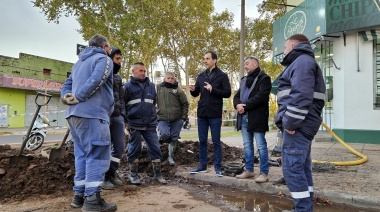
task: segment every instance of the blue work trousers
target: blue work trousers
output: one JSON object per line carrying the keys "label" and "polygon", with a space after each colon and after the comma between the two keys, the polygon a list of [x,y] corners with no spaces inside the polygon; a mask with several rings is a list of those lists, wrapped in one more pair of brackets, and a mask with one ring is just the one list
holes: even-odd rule
{"label": "blue work trousers", "polygon": [[295,211],[300,212],[313,212],[313,187],[312,170],[311,149],[311,145],[312,141],[307,138],[298,131],[296,129],[295,134],[292,135],[284,131],[283,136],[282,163],[282,168],[285,181],[292,196],[295,206]]}
{"label": "blue work trousers", "polygon": [[161,139],[161,140],[170,142],[173,141],[177,141],[179,138],[181,130],[183,125],[183,121],[182,120],[178,120],[170,122],[161,120],[158,123],[158,133]]}
{"label": "blue work trousers", "polygon": [[247,115],[243,115],[242,118],[241,128],[244,148],[245,162],[245,169],[248,171],[253,172],[254,170],[254,137],[255,139],[259,154],[260,169],[260,173],[266,174],[266,176],[269,172],[268,157],[268,153],[267,142],[265,138],[265,132],[248,132],[247,129],[248,124],[247,119]]}
{"label": "blue work trousers", "polygon": [[119,115],[120,116],[110,117],[110,123],[111,143],[111,160],[110,167],[107,173],[111,175],[112,176],[114,176],[116,171],[118,168],[120,163],[120,159],[121,159],[124,152],[125,144],[125,135],[124,131],[125,127],[124,120],[123,116]]}
{"label": "blue work trousers", "polygon": [[141,154],[141,150],[142,146],[141,136],[143,137],[146,143],[147,149],[148,154],[151,160],[155,160],[158,159],[162,160],[162,154],[161,152],[157,134],[156,130],[142,130],[130,129],[130,134],[128,146],[127,158],[127,162],[131,163],[135,160],[139,158]]}
{"label": "blue work trousers", "polygon": [[200,165],[204,167],[207,167],[207,162],[208,135],[208,131],[210,127],[214,151],[214,168],[217,169],[221,169],[222,157],[222,151],[220,138],[221,136],[221,130],[222,118],[198,118],[198,125],[199,147],[199,153]]}
{"label": "blue work trousers", "polygon": [[110,162],[110,154],[111,150],[110,145],[110,136],[109,123],[101,119],[83,118],[72,116],[68,118],[70,129],[74,143],[75,168],[74,185],[73,190],[77,193],[84,193],[84,196],[88,196],[101,191],[101,185],[104,180],[105,174],[109,168]]}

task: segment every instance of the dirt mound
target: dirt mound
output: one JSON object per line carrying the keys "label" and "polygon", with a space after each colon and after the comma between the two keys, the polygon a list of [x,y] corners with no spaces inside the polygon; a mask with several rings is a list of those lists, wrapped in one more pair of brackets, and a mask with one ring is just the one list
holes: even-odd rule
{"label": "dirt mound", "polygon": [[64,193],[69,191],[73,184],[73,177],[75,172],[73,166],[74,156],[71,152],[67,152],[64,159],[58,162],[53,162],[37,153],[29,151],[24,151],[22,156],[18,156],[19,150],[11,149],[10,145],[0,146],[0,169],[4,170],[4,174],[0,174],[0,201],[17,200],[21,200],[34,195],[61,195]]}
{"label": "dirt mound", "polygon": [[[45,157],[41,155],[39,151],[34,152],[30,151],[24,151],[21,157],[17,157],[19,150],[13,149],[8,145],[0,145],[0,203],[10,201],[18,201],[32,196],[41,195],[48,195],[53,197],[60,196],[68,192],[72,193],[73,179],[75,173],[74,164],[74,156],[72,148],[65,152],[65,157],[59,162],[50,161]],[[191,141],[178,142],[176,146],[174,159],[177,165],[183,165],[196,166],[199,162],[198,156],[199,150],[199,143]],[[153,179],[153,169],[146,148],[143,148],[142,155],[139,159],[139,175],[143,183],[147,184],[156,183]],[[176,171],[175,167],[169,165],[167,161],[168,153],[168,144],[162,144],[161,149],[163,157],[162,168],[163,175],[167,180],[172,180]],[[229,147],[222,142],[223,162],[239,161],[243,154],[243,150],[233,147]],[[128,182],[129,167],[123,158],[118,171],[120,178],[126,182]],[[211,167],[213,163],[213,144],[208,144],[208,161]]]}

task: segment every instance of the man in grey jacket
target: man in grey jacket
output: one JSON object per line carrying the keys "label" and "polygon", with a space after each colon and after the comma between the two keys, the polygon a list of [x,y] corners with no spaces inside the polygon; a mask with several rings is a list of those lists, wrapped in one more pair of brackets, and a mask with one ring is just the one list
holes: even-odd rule
{"label": "man in grey jacket", "polygon": [[114,101],[113,94],[113,77],[112,73],[113,67],[112,61],[108,56],[111,50],[109,42],[107,38],[101,35],[95,35],[89,39],[89,46],[84,51],[80,53],[78,62],[73,66],[71,74],[62,87],[61,92],[61,99],[63,103],[68,105],[66,115],[74,143],[75,167],[74,185],[73,189],[75,193],[71,205],[73,207],[82,207],[82,211],[115,211],[117,208],[115,204],[106,203],[100,196],[101,186],[104,180],[104,176],[110,165],[110,133],[109,126],[110,116],[113,110]]}

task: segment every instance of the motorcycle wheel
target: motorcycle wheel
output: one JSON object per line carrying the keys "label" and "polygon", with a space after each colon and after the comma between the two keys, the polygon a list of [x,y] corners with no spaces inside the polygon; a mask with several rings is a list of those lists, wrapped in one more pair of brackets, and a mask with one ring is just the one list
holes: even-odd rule
{"label": "motorcycle wheel", "polygon": [[26,143],[25,149],[33,151],[36,150],[41,147],[44,141],[44,136],[41,134],[32,134],[34,135],[30,135]]}

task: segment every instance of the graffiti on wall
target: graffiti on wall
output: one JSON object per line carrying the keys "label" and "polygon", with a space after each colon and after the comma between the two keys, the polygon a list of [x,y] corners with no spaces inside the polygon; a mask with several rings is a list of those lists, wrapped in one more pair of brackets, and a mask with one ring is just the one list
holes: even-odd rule
{"label": "graffiti on wall", "polygon": [[8,105],[0,105],[0,127],[8,127]]}

